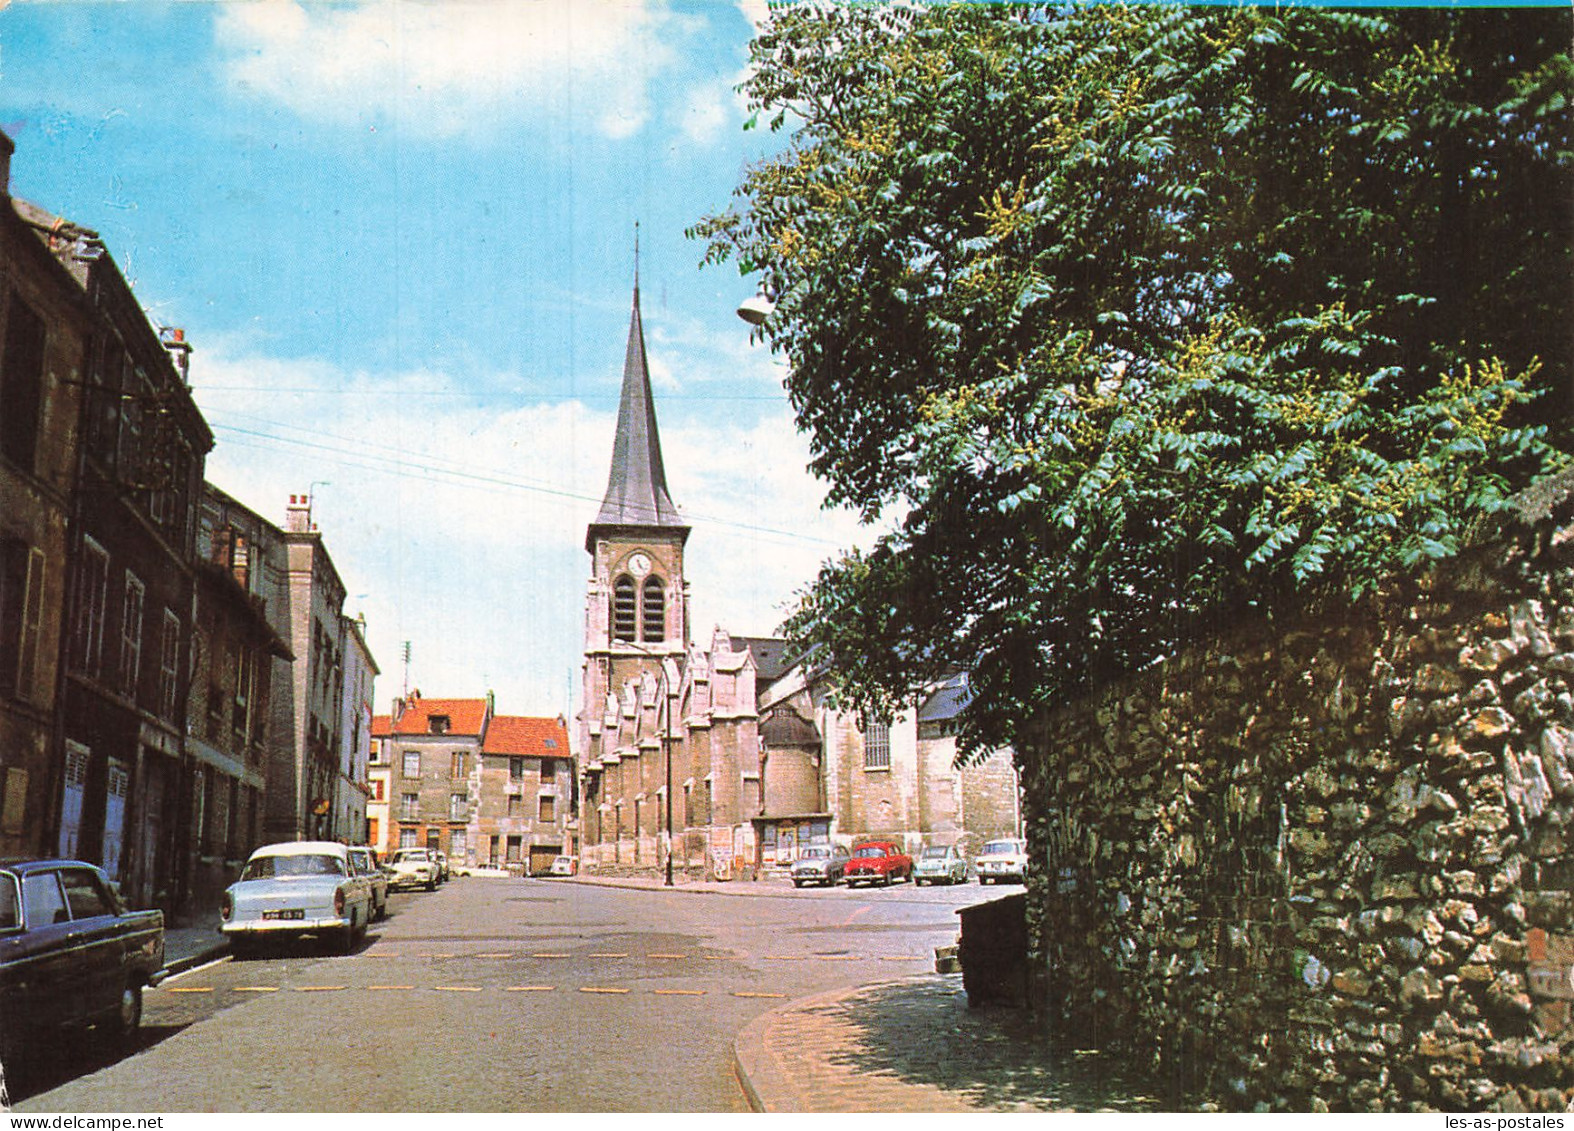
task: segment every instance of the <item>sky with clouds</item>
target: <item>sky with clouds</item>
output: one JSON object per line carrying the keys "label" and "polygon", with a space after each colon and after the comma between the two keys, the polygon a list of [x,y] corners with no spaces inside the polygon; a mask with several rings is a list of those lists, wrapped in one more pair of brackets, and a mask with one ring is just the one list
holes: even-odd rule
{"label": "sky with clouds", "polygon": [[22,0],[0,10],[0,126],[13,138],[12,193],[100,233],[155,325],[184,327],[193,346],[191,386],[217,438],[207,478],[280,525],[289,494],[311,492],[315,516],[382,669],[376,700],[383,711],[405,681],[401,645],[411,642],[410,684],[431,696],[472,697],[494,688],[503,714],[553,714],[576,709],[588,562],[583,537],[606,485],[631,300],[636,220],[644,323],[671,493],[695,529],[687,550],[695,635],[705,642],[716,623],[741,634],[769,634],[822,560],[861,537],[851,515],[825,512],[781,384],[784,371],[733,312],[751,286],[730,267],[699,270],[701,249],[682,230],[727,203],[744,169],[782,141],[744,126],[737,85],[764,0],[363,3]]}

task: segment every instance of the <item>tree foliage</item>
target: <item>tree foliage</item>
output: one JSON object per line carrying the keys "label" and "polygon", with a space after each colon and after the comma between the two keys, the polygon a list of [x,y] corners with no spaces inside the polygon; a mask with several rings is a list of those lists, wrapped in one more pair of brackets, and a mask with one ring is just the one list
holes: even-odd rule
{"label": "tree foliage", "polygon": [[1465,526],[1564,459],[1574,352],[1571,288],[1570,20],[1567,12],[983,5],[877,6],[783,4],[754,42],[745,92],[759,117],[787,135],[784,151],[747,171],[733,207],[695,225],[709,263],[733,259],[778,297],[764,334],[790,360],[789,394],[831,499],[891,525],[872,550],[826,564],[787,626],[797,643],[831,650],[844,699],[862,708],[891,711],[941,671],[967,669],[974,697],[963,735],[965,749],[1023,742],[1040,709],[1175,651],[1223,616],[1376,587],[1384,578],[1456,552]]}

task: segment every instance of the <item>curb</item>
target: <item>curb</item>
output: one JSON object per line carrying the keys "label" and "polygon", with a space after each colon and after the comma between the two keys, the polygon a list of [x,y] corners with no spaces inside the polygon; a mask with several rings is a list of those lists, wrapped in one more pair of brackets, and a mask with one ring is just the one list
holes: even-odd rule
{"label": "curb", "polygon": [[161,981],[226,955],[230,952],[228,940],[220,939],[190,954],[183,955],[166,963],[156,974],[156,978]]}
{"label": "curb", "polygon": [[733,1065],[735,1074],[752,1111],[758,1113],[807,1113],[813,1111],[804,1092],[781,1068],[775,1058],[766,1048],[766,1033],[782,1015],[792,1011],[835,1003],[876,987],[902,984],[903,979],[883,979],[878,981],[843,987],[798,999],[775,1007],[753,1019],[740,1031],[733,1044]]}
{"label": "curb", "polygon": [[780,890],[772,881],[738,881],[743,887],[734,887],[733,882],[721,883],[697,883],[675,884],[669,888],[662,884],[653,884],[611,877],[577,876],[567,881],[577,884],[643,891],[739,897],[776,896],[789,896],[796,893],[795,889]]}

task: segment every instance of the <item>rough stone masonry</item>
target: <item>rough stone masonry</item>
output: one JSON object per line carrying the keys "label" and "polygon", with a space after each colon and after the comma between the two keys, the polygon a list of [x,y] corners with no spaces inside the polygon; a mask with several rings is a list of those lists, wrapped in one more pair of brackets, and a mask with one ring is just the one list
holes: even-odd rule
{"label": "rough stone masonry", "polygon": [[1074,1042],[1123,1051],[1150,1064],[1175,1102],[1239,1110],[1568,1112],[1574,1102],[1574,860],[1574,476],[1559,476],[1521,497],[1517,514],[1456,559],[1355,606],[1321,610],[1294,623],[1233,625],[1216,640],[1055,713],[1037,753],[1024,759],[1024,786],[1033,851],[1028,914],[1038,1002],[1051,1028]]}

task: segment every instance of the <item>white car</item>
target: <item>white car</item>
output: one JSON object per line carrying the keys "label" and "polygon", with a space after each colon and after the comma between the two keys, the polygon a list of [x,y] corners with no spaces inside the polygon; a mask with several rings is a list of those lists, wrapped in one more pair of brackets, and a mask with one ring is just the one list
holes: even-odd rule
{"label": "white car", "polygon": [[271,844],[254,851],[237,879],[221,896],[221,928],[237,955],[265,941],[309,934],[328,941],[347,954],[366,929],[372,914],[372,895],[368,877],[359,873],[346,846],[335,842],[306,841]]}
{"label": "white car", "polygon": [[979,884],[1007,882],[1025,883],[1027,863],[1026,842],[1020,838],[1001,838],[986,843],[974,862]]}
{"label": "white car", "polygon": [[380,920],[386,917],[389,882],[388,874],[379,863],[376,851],[369,846],[350,846],[350,856],[358,872],[366,876],[371,892],[373,920]]}
{"label": "white car", "polygon": [[434,891],[440,881],[440,866],[427,848],[405,848],[396,851],[390,861],[391,873],[389,879],[390,890],[408,887],[423,887],[428,891]]}
{"label": "white car", "polygon": [[552,876],[573,876],[577,871],[577,857],[570,855],[559,855],[554,858],[549,870],[548,874]]}

